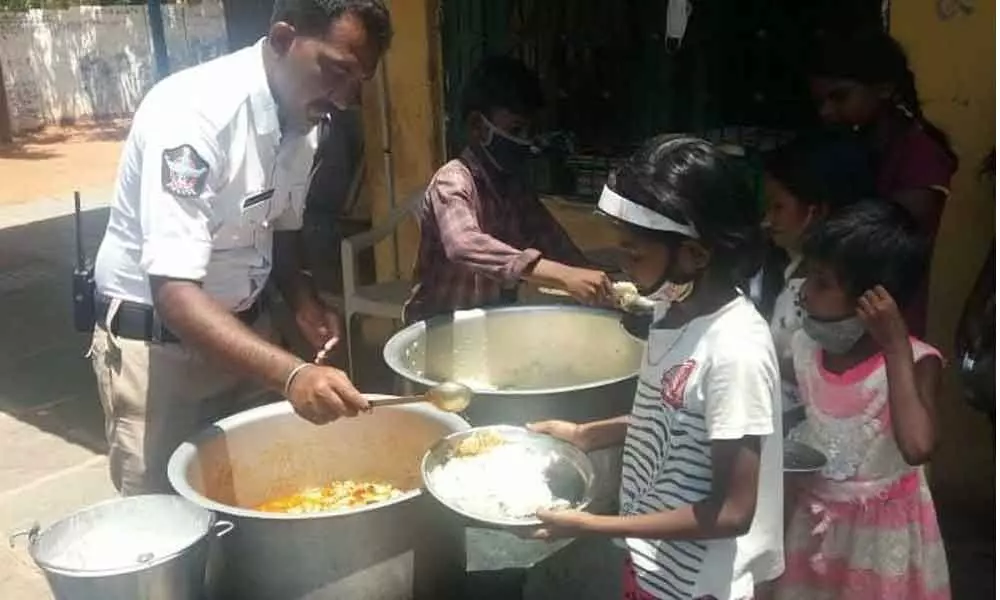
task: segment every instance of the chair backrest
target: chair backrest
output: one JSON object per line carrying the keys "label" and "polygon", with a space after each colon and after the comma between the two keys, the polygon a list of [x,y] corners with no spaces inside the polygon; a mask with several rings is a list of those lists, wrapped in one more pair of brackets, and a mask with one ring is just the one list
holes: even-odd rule
{"label": "chair backrest", "polygon": [[416,217],[426,190],[422,188],[405,197],[404,201],[396,206],[382,223],[368,231],[344,239],[341,243],[341,258],[343,277],[343,288],[345,297],[353,295],[356,289],[355,262],[357,252],[373,246],[394,233],[400,224],[407,218],[411,216]]}

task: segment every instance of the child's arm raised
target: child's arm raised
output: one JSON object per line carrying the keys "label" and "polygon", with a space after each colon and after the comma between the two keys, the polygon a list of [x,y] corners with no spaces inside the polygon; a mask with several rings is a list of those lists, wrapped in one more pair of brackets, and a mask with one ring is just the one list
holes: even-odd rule
{"label": "child's arm raised", "polygon": [[935,356],[927,356],[915,362],[905,323],[892,296],[880,285],[864,294],[859,300],[858,314],[865,323],[871,336],[879,345],[884,355],[889,392],[889,407],[894,437],[906,462],[911,465],[919,465],[928,461],[936,444],[935,423],[935,399],[939,389],[942,367],[940,359]]}

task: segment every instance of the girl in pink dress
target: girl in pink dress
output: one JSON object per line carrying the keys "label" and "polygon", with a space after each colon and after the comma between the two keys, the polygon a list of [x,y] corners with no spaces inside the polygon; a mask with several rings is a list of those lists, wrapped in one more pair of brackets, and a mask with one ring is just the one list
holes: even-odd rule
{"label": "girl in pink dress", "polygon": [[921,278],[927,247],[911,217],[895,203],[865,201],[834,214],[810,234],[805,241],[806,278],[801,297],[808,316],[792,341],[793,363],[808,417],[790,436],[822,451],[828,459],[826,466],[796,496],[786,534],[786,570],[777,587],[778,600],[942,600],[950,597],[947,563],[930,491],[921,465],[927,462],[935,445],[934,403],[942,370],[942,357],[936,349],[910,336],[899,308],[912,298]]}

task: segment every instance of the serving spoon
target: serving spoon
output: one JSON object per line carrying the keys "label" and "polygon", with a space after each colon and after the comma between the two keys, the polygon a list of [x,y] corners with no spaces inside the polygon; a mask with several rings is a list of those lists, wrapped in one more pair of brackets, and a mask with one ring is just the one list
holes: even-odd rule
{"label": "serving spoon", "polygon": [[[616,299],[614,307],[624,312],[641,315],[650,314],[655,310],[655,301],[648,297],[638,294],[629,294],[623,298],[616,295]],[[569,292],[557,288],[543,287],[539,287],[538,291],[543,294],[564,297],[572,297]]]}
{"label": "serving spoon", "polygon": [[440,410],[447,412],[458,413],[463,411],[469,406],[473,393],[469,387],[453,381],[446,381],[431,388],[422,394],[406,396],[374,399],[368,401],[372,408],[401,405],[420,402],[428,402]]}

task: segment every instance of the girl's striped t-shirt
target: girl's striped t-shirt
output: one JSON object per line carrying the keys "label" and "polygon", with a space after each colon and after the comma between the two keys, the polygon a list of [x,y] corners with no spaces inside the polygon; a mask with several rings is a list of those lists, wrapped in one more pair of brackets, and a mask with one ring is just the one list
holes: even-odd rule
{"label": "girl's striped t-shirt", "polygon": [[749,301],[740,296],[714,313],[695,319],[678,329],[651,328],[625,443],[620,500],[622,515],[649,514],[697,503],[710,494],[712,483],[711,441],[757,436],[762,437],[757,509],[749,532],[738,538],[707,540],[625,539],[641,587],[657,598],[680,599],[707,597],[722,600],[752,598],[754,585],[777,577],[783,569],[781,520],[782,510],[782,471],[780,385],[777,361],[768,326]]}

